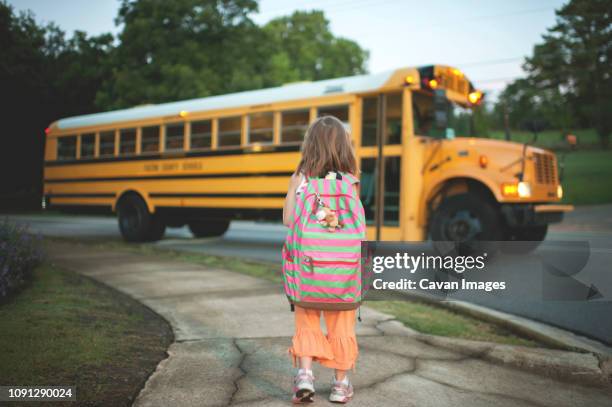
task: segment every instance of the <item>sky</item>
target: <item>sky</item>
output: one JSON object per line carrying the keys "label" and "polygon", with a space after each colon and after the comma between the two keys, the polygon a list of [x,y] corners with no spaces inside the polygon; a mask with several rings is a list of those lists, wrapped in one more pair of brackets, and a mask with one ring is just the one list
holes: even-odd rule
{"label": "sky", "polygon": [[[370,52],[367,69],[373,73],[405,67],[437,63],[459,67],[477,87],[486,91],[493,97],[509,82],[524,75],[521,68],[525,56],[530,55],[534,45],[541,41],[541,37],[555,22],[555,11],[569,0],[461,0],[434,0],[424,1],[402,0],[294,0],[260,0],[259,13],[251,16],[259,25],[272,19],[299,10],[319,9],[324,11],[334,35],[352,39]],[[94,35],[108,32],[116,34],[121,30],[113,23],[119,7],[119,0],[7,0],[17,10],[32,10],[38,22],[54,22],[69,34],[78,29]]]}

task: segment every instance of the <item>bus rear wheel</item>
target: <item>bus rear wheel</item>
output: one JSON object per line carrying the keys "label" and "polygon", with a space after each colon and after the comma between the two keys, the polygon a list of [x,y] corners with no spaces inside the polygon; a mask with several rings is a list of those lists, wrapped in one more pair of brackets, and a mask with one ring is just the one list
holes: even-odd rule
{"label": "bus rear wheel", "polygon": [[120,232],[125,240],[129,242],[134,242],[155,241],[161,239],[164,234],[166,226],[162,219],[150,213],[143,199],[139,195],[131,194],[122,198],[117,205],[117,213]]}
{"label": "bus rear wheel", "polygon": [[506,241],[502,246],[502,252],[510,254],[520,254],[529,253],[535,250],[546,237],[548,229],[548,225],[538,225],[536,226],[532,226],[517,228],[509,228],[506,232]]}
{"label": "bus rear wheel", "polygon": [[459,194],[444,199],[433,213],[430,223],[429,231],[431,239],[435,242],[453,242],[457,251],[462,255],[483,252],[496,252],[498,248],[497,241],[501,240],[501,224],[499,212],[486,198],[473,194]]}
{"label": "bus rear wheel", "polygon": [[198,238],[207,237],[214,237],[223,235],[229,228],[230,220],[197,220],[188,222],[189,228],[193,235]]}

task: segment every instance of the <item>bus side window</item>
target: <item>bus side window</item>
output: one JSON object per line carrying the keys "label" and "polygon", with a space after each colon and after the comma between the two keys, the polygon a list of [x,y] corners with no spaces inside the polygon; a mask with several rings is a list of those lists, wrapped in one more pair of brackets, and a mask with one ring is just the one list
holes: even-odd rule
{"label": "bus side window", "polygon": [[87,134],[81,134],[81,145],[80,158],[90,158],[94,156],[95,150],[95,133],[91,133]]}
{"label": "bus side window", "polygon": [[165,150],[182,150],[184,145],[184,123],[176,123],[174,124],[170,124],[166,126]]}
{"label": "bus side window", "polygon": [[100,139],[99,156],[114,156],[115,132],[113,131],[108,131],[100,133]]}
{"label": "bus side window", "polygon": [[57,138],[57,160],[71,160],[76,158],[76,135],[69,136],[62,136]]}
{"label": "bus side window", "polygon": [[154,153],[159,152],[160,138],[160,126],[150,126],[142,128],[141,143],[141,153]]}
{"label": "bus side window", "polygon": [[241,142],[241,137],[242,121],[240,115],[235,117],[221,118],[218,121],[219,125],[218,134],[218,147],[233,146],[240,146]]}
{"label": "bus side window", "polygon": [[120,131],[120,135],[119,148],[120,146],[119,154],[121,155],[130,154],[134,154],[136,150],[136,129],[124,129]]}
{"label": "bus side window", "polygon": [[301,110],[285,111],[281,112],[281,143],[302,142],[306,131],[309,125],[310,112],[307,108],[306,110]]}
{"label": "bus side window", "polygon": [[362,129],[361,146],[375,146],[377,141],[378,115],[378,97],[369,97],[363,98],[362,105]]}
{"label": "bus side window", "polygon": [[192,121],[191,126],[190,143],[191,149],[200,149],[211,148],[212,144],[212,124],[211,120],[205,120],[201,121],[193,122]]}
{"label": "bus side window", "polygon": [[269,112],[257,113],[248,115],[248,143],[271,143],[273,140],[273,128],[274,126],[273,113]]}
{"label": "bus side window", "polygon": [[327,106],[319,107],[318,110],[317,116],[320,117],[328,115],[333,116],[337,118],[341,121],[347,126],[349,125],[349,109],[348,105],[338,105],[334,106]]}

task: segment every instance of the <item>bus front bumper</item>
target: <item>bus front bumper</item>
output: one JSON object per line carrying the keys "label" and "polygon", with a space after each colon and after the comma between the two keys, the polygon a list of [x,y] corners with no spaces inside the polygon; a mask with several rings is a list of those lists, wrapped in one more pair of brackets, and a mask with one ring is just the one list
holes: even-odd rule
{"label": "bus front bumper", "polygon": [[506,222],[509,227],[518,227],[539,226],[561,222],[566,212],[570,212],[574,209],[573,205],[549,204],[501,204],[501,212]]}

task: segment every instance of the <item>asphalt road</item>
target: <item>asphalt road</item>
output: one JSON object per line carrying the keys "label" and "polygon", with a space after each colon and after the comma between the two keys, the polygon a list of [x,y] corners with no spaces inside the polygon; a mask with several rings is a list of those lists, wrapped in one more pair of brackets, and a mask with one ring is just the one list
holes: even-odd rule
{"label": "asphalt road", "polygon": [[[500,310],[558,326],[612,345],[612,274],[610,265],[612,261],[612,206],[601,206],[578,210],[562,224],[553,228],[544,244],[534,254],[527,256],[506,256],[499,260],[500,270],[514,288],[510,295],[482,295],[459,298]],[[193,238],[187,227],[168,229],[163,240],[150,244],[178,250],[275,262],[280,262],[280,249],[286,233],[286,228],[279,224],[251,222],[233,222],[224,237],[199,239]],[[85,239],[120,240],[116,218],[102,217],[45,214],[41,215],[8,215],[15,221],[29,224],[32,231],[48,236],[61,236]],[[590,254],[586,267],[571,280],[573,284],[584,288],[584,293],[565,301],[551,300],[542,300],[542,281],[541,258],[564,262],[575,257],[571,255],[572,246],[556,243],[565,241],[583,242],[588,245]],[[429,243],[424,243],[424,250],[428,250]]]}

